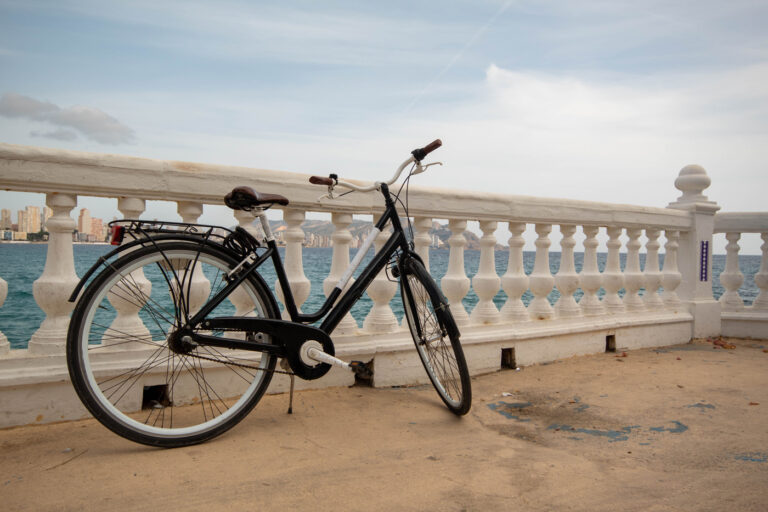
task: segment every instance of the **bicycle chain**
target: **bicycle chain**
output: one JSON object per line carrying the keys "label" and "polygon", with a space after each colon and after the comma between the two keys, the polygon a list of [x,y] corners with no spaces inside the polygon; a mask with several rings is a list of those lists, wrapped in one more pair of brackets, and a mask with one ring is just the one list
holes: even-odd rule
{"label": "bicycle chain", "polygon": [[[273,369],[262,368],[249,365],[243,363],[239,363],[232,361],[224,361],[210,357],[205,356],[198,354],[192,354],[190,351],[187,355],[201,359],[219,363],[255,370],[288,375],[290,376],[295,375],[295,373],[288,371]],[[216,329],[221,330],[226,332],[230,330],[227,329]],[[244,332],[233,329],[230,331],[237,332]]]}
{"label": "bicycle chain", "polygon": [[210,357],[204,356],[197,354],[188,353],[187,355],[193,357],[210,361],[218,363],[230,365],[255,370],[288,375],[295,375],[293,372],[273,369],[262,368],[254,366],[241,363],[237,363],[232,361],[224,361]]}

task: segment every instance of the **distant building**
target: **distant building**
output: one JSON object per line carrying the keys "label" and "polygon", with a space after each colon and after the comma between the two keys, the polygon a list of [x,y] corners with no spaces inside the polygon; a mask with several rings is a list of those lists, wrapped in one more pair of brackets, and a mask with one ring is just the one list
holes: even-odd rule
{"label": "distant building", "polygon": [[27,206],[25,210],[26,231],[29,233],[39,233],[41,230],[41,217],[40,208],[36,206]]}
{"label": "distant building", "polygon": [[89,234],[93,236],[94,240],[100,242],[105,239],[104,230],[104,224],[102,219],[98,218],[92,218],[91,221],[90,231]]}
{"label": "distant building", "polygon": [[43,207],[43,211],[42,213],[41,218],[42,230],[47,231],[46,227],[48,219],[51,217],[53,213],[51,208],[47,207]]}
{"label": "distant building", "polygon": [[26,219],[26,212],[23,210],[17,210],[17,226],[15,230],[17,232],[22,232],[26,233],[27,231],[26,226],[27,228]]}
{"label": "distant building", "polygon": [[0,212],[0,230],[11,230],[12,228],[11,211],[8,209],[2,209]]}
{"label": "distant building", "polygon": [[80,241],[87,241],[87,235],[91,233],[91,218],[89,210],[86,208],[82,208],[80,211],[77,225],[77,229],[80,235],[86,235],[83,237],[79,237]]}

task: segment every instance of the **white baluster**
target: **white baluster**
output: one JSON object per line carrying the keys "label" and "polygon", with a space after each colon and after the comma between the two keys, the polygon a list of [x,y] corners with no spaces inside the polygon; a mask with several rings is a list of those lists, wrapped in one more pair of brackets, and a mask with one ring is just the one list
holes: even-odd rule
{"label": "white baluster", "polygon": [[63,354],[69,322],[69,315],[75,304],[68,302],[69,297],[79,281],[74,268],[72,235],[77,223],[70,217],[70,213],[77,203],[77,196],[59,193],[48,193],[46,197],[46,205],[52,209],[53,215],[46,223],[49,234],[49,238],[45,265],[43,273],[33,284],[33,295],[40,308],[46,313],[46,317],[39,328],[32,336],[29,342],[29,352],[35,354]]}
{"label": "white baluster", "polygon": [[427,217],[416,217],[413,222],[414,232],[414,250],[422,259],[428,272],[430,270],[429,257],[429,249],[431,242],[430,231],[432,227],[432,219]]}
{"label": "white baluster", "polygon": [[741,234],[732,232],[726,234],[726,238],[729,242],[726,246],[727,253],[725,270],[720,276],[721,283],[726,290],[719,300],[722,306],[722,311],[738,311],[744,308],[744,304],[738,292],[739,289],[743,283],[744,277],[739,268],[739,251],[740,247],[738,244]]}
{"label": "white baluster", "polygon": [[[102,344],[121,350],[136,350],[146,347],[136,339],[151,339],[151,334],[139,316],[138,313],[145,304],[151,293],[152,284],[145,276],[141,267],[130,274],[130,279],[123,282],[122,287],[117,287],[107,293],[107,298],[116,311],[116,316],[102,338]],[[145,202],[142,198],[118,198],[118,208],[123,215],[124,219],[138,219],[145,209]],[[133,337],[133,341],[128,342],[124,341]],[[131,290],[123,290],[127,286]],[[130,241],[126,239],[124,243]]]}
{"label": "white baluster", "polygon": [[[177,269],[177,273],[179,280],[185,286],[182,291],[183,295],[188,302],[187,306],[189,315],[192,316],[204,305],[211,293],[211,284],[208,278],[204,275],[201,264],[195,264],[191,277],[187,275],[188,269],[183,269],[183,273]],[[182,218],[183,222],[192,224],[196,223],[203,212],[203,205],[197,202],[183,201],[177,202],[177,211]]]}
{"label": "white baluster", "polygon": [[754,278],[755,284],[760,290],[758,295],[753,304],[753,311],[768,311],[768,231],[761,234],[763,242],[761,246],[762,256],[760,269]]}
{"label": "white baluster", "polygon": [[[10,349],[10,345],[8,341],[6,336],[0,330],[0,355],[9,353]],[[0,308],[4,303],[7,296],[8,287],[7,283],[4,279],[0,278]]]}
{"label": "white baluster", "polygon": [[619,227],[608,227],[607,232],[609,239],[607,243],[608,251],[606,266],[603,275],[603,287],[606,291],[603,302],[607,312],[613,314],[619,314],[624,312],[625,308],[622,300],[618,293],[624,286],[624,277],[621,272],[620,263],[620,254],[621,242],[620,237],[623,229]]}
{"label": "white baluster", "polygon": [[449,240],[450,249],[448,269],[441,281],[442,290],[449,302],[453,316],[459,326],[466,325],[469,321],[469,317],[463,305],[462,300],[468,292],[470,287],[470,279],[466,276],[464,264],[464,248],[466,241],[463,234],[466,229],[467,220],[451,219],[448,224],[452,234]]}
{"label": "white baluster", "polygon": [[[340,213],[336,212],[332,214],[332,223],[334,224],[335,230],[332,236],[333,248],[332,261],[330,273],[323,283],[324,292],[327,297],[338,283],[344,272],[349,266],[350,262],[349,253],[352,236],[348,228],[352,221],[352,215],[348,213]],[[357,323],[349,312],[341,321],[334,332],[339,335],[354,334],[358,329]],[[354,279],[350,279],[345,290],[354,282]]]}
{"label": "white baluster", "polygon": [[602,285],[602,275],[600,274],[597,262],[597,248],[599,243],[596,237],[599,231],[599,227],[595,226],[583,226],[583,231],[586,237],[584,243],[585,250],[583,267],[580,276],[580,285],[584,293],[580,301],[580,306],[584,315],[589,316],[597,316],[605,313],[605,309],[597,294]]}
{"label": "white baluster", "polygon": [[493,301],[500,288],[500,280],[495,267],[495,251],[496,239],[494,235],[497,225],[496,221],[481,221],[480,225],[483,235],[480,241],[481,249],[480,261],[477,274],[472,278],[471,283],[479,300],[470,317],[473,323],[480,324],[491,324],[498,323],[500,317],[499,312]]}
{"label": "white baluster", "polygon": [[528,310],[531,318],[541,320],[552,318],[554,315],[554,310],[550,304],[547,297],[552,290],[555,280],[550,271],[549,258],[549,253],[548,249],[551,243],[549,239],[549,235],[552,227],[550,224],[536,224],[535,229],[538,236],[535,242],[536,248],[536,257],[533,271],[529,277],[530,289],[534,296],[529,306]]}
{"label": "white baluster", "polygon": [[665,236],[667,239],[665,246],[666,251],[662,276],[662,283],[663,289],[662,299],[666,307],[674,311],[678,311],[681,307],[681,301],[675,291],[682,281],[682,275],[678,268],[677,260],[678,256],[679,240],[680,235],[678,230],[665,230]]}
{"label": "white baluster", "polygon": [[525,223],[515,223],[509,222],[508,228],[512,235],[508,240],[509,248],[509,257],[507,271],[501,279],[502,286],[508,298],[500,312],[502,319],[507,322],[518,322],[530,320],[526,307],[521,298],[528,288],[529,279],[524,270],[523,253],[523,248],[525,241],[522,235],[526,228]]}
{"label": "white baluster", "polygon": [[561,241],[561,256],[560,267],[555,278],[555,283],[558,289],[560,296],[555,306],[555,310],[558,317],[572,317],[580,315],[581,310],[573,295],[579,286],[579,275],[575,272],[574,253],[574,247],[576,243],[573,237],[576,231],[576,225],[561,225],[560,230],[563,237]]}
{"label": "white baluster", "polygon": [[664,305],[658,290],[661,285],[662,279],[662,275],[659,266],[659,258],[658,253],[660,246],[658,239],[660,235],[660,230],[652,228],[644,230],[648,240],[646,244],[646,260],[644,272],[645,280],[645,294],[643,298],[647,310],[658,310],[662,309]]}
{"label": "white baluster", "polygon": [[[301,313],[301,306],[309,296],[311,288],[311,283],[304,273],[302,251],[305,234],[301,226],[305,219],[305,212],[297,209],[286,209],[282,214],[287,227],[284,233],[284,239],[286,244],[284,264],[286,274],[297,308]],[[278,279],[275,283],[275,290],[279,300],[285,304],[282,289]],[[287,309],[283,313],[284,319],[289,319]]]}
{"label": "white baluster", "polygon": [[[415,217],[412,225],[414,230],[414,251],[422,258],[426,270],[430,273],[430,268],[429,251],[432,239],[430,233],[432,226],[432,219],[427,217]],[[406,330],[409,328],[405,314],[401,321],[401,327]]]}
{"label": "white baluster", "polygon": [[[373,306],[364,320],[363,325],[363,331],[370,333],[386,333],[398,330],[398,325],[397,320],[389,304],[397,291],[398,286],[397,282],[390,281],[385,267],[374,279],[367,289],[367,293],[373,302]],[[387,228],[379,234],[374,242],[375,250],[379,251],[391,236],[391,231]]]}
{"label": "white baluster", "polygon": [[[235,308],[235,316],[255,316],[254,309],[254,303],[250,296],[241,285],[230,294],[228,298]],[[234,217],[237,219],[238,225],[258,240],[262,240],[261,232],[253,224],[255,217],[252,212],[241,210],[233,210]],[[245,333],[239,332],[232,332],[227,336],[239,339],[245,339]]]}
{"label": "white baluster", "polygon": [[638,292],[644,285],[645,279],[640,269],[639,258],[639,251],[641,244],[639,240],[641,233],[640,229],[632,228],[634,229],[627,229],[627,235],[629,238],[627,245],[628,251],[626,268],[624,273],[626,294],[624,298],[624,303],[627,311],[644,311],[644,303]]}
{"label": "white baluster", "polygon": [[[234,316],[238,316],[251,317],[256,316],[254,309],[255,305],[250,295],[241,285],[228,296],[228,300],[232,303],[235,308]],[[243,210],[233,210],[233,214],[237,221],[239,226],[245,230],[260,242],[263,238],[261,230],[254,225],[255,215],[251,212]],[[226,335],[234,339],[245,339],[247,333],[241,332],[231,332]],[[218,349],[223,352],[228,349]]]}

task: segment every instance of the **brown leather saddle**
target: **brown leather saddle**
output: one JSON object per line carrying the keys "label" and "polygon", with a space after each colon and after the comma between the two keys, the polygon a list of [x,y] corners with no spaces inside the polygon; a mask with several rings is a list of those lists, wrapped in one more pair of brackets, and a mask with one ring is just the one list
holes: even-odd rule
{"label": "brown leather saddle", "polygon": [[251,210],[255,208],[272,206],[274,204],[278,204],[286,207],[289,203],[288,199],[283,196],[275,194],[269,194],[256,192],[253,188],[246,186],[240,186],[235,188],[225,196],[225,204],[229,207],[236,210]]}

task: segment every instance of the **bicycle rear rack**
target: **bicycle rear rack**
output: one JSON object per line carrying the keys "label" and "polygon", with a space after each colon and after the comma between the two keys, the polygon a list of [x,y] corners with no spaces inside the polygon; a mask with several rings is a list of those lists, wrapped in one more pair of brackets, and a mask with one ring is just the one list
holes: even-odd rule
{"label": "bicycle rear rack", "polygon": [[152,238],[159,236],[169,236],[178,235],[185,238],[199,238],[200,240],[220,245],[235,252],[243,257],[263,245],[244,229],[238,226],[233,230],[219,226],[189,223],[158,221],[149,221],[130,219],[111,221],[108,225],[111,230],[111,245],[120,245],[127,235],[131,240],[150,242]]}

